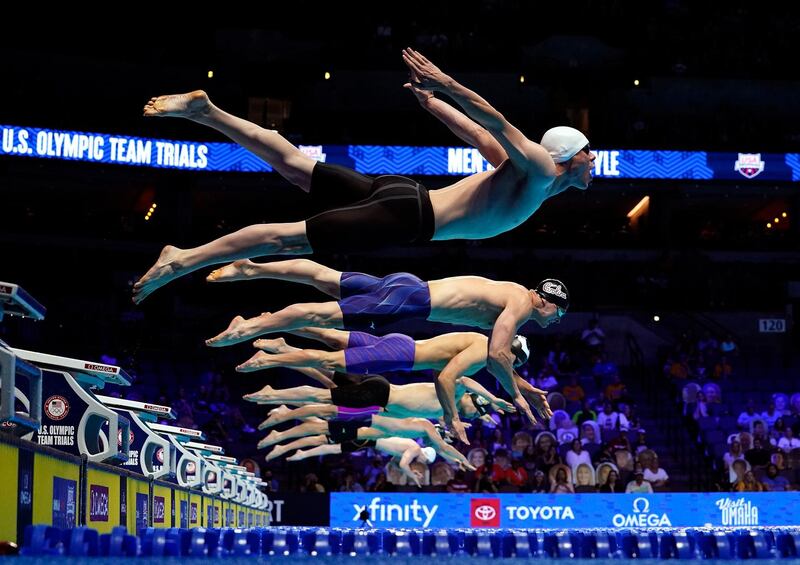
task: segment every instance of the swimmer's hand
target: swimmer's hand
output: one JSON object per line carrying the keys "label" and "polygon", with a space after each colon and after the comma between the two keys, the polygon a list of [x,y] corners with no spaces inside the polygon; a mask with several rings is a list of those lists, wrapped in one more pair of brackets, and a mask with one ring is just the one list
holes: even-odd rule
{"label": "swimmer's hand", "polygon": [[411,91],[421,105],[425,106],[428,101],[432,98],[434,98],[433,92],[423,90],[417,87],[419,83],[419,78],[415,72],[411,71],[409,75],[409,81],[402,86]]}
{"label": "swimmer's hand", "polygon": [[[423,56],[409,47],[403,50],[403,59],[412,74],[412,81],[411,85],[418,89],[430,91],[445,91],[451,78]],[[413,75],[418,79],[414,82]]]}
{"label": "swimmer's hand", "polygon": [[533,406],[545,424],[552,418],[553,414],[552,410],[547,400],[547,391],[539,389],[531,386],[529,390],[521,389],[521,393]]}
{"label": "swimmer's hand", "polygon": [[449,431],[456,437],[465,444],[469,445],[469,440],[466,434],[466,428],[465,424],[460,421],[460,419],[454,418],[449,423]]}
{"label": "swimmer's hand", "polygon": [[533,414],[527,401],[524,396],[520,392],[513,400],[514,404],[519,410],[529,421],[532,424],[537,424],[537,421]]}

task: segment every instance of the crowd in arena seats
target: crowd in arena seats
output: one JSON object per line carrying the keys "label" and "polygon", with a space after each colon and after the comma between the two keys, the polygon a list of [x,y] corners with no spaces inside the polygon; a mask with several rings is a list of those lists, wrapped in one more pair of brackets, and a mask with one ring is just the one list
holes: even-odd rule
{"label": "crowd in arena seats", "polygon": [[[664,377],[672,380],[682,397],[684,419],[691,434],[704,446],[706,455],[716,474],[717,485],[720,490],[740,491],[775,491],[796,490],[800,485],[800,391],[790,394],[764,389],[759,381],[754,381],[737,368],[739,349],[731,335],[719,341],[707,332],[702,339],[694,340],[689,333],[681,337],[663,366]],[[797,383],[790,380],[777,383],[781,388],[797,387]]]}

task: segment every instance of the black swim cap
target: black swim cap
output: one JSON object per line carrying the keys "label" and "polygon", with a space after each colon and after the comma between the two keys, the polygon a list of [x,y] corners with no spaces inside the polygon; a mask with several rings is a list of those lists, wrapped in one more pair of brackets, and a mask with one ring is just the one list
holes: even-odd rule
{"label": "black swim cap", "polygon": [[545,279],[538,284],[535,290],[542,298],[554,304],[563,311],[561,315],[569,308],[569,293],[565,285],[560,281],[556,279]]}

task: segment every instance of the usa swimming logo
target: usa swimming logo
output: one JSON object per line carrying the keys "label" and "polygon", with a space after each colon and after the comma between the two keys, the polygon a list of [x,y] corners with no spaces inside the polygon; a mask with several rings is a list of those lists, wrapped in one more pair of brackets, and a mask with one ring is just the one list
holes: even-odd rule
{"label": "usa swimming logo", "polygon": [[738,160],[735,162],[734,169],[747,178],[752,179],[765,170],[765,163],[761,158],[760,153],[756,154],[738,153]]}

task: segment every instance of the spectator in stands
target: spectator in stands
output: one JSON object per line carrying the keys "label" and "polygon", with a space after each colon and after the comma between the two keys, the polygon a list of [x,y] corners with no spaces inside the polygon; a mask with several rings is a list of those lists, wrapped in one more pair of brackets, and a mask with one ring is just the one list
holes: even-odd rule
{"label": "spectator in stands", "polygon": [[572,420],[571,420],[567,414],[564,418],[559,421],[556,433],[557,440],[559,444],[571,444],[574,439],[579,439],[579,430]]}
{"label": "spectator in stands", "polygon": [[446,486],[447,492],[452,493],[468,493],[470,490],[465,478],[465,474],[463,470],[458,470],[455,474],[454,478],[449,481]]}
{"label": "spectator in stands", "polygon": [[522,459],[526,450],[533,445],[533,440],[530,434],[525,431],[520,431],[515,433],[512,439],[511,445],[512,449],[511,453],[512,459]]}
{"label": "spectator in stands", "polygon": [[546,475],[544,471],[538,468],[533,474],[533,478],[531,482],[530,487],[532,493],[550,493],[550,486],[546,478]]}
{"label": "spectator in stands", "polygon": [[719,361],[715,364],[713,372],[713,378],[717,380],[729,379],[733,373],[733,366],[728,362],[728,356],[722,355]]}
{"label": "spectator in stands", "polygon": [[746,471],[744,478],[744,486],[743,490],[746,492],[761,492],[765,490],[765,488],[763,484],[757,480],[753,472],[751,471]]}
{"label": "spectator in stands", "polygon": [[709,416],[708,409],[708,404],[706,401],[706,396],[702,391],[698,391],[696,395],[696,402],[695,400],[692,416],[695,420],[699,420],[700,418],[704,418]]}
{"label": "spectator in stands", "polygon": [[777,447],[787,453],[794,449],[800,448],[800,439],[794,437],[794,434],[792,428],[788,426],[784,428],[784,433],[783,437],[779,439],[777,443]]}
{"label": "spectator in stands", "polygon": [[279,485],[278,480],[273,477],[273,472],[269,469],[265,469],[262,474],[262,478],[266,484],[264,488],[265,488],[267,492],[277,492],[279,489]]}
{"label": "spectator in stands", "polygon": [[567,385],[562,388],[562,393],[568,402],[575,403],[581,403],[585,397],[585,392],[582,386],[579,384],[576,376],[571,376]]}
{"label": "spectator in stands", "polygon": [[569,479],[567,469],[562,466],[556,470],[555,478],[551,487],[551,493],[567,493],[574,494],[574,488]]}
{"label": "spectator in stands", "polygon": [[607,430],[616,430],[627,431],[629,428],[629,423],[627,419],[624,415],[614,411],[611,402],[605,401],[603,407],[603,411],[598,415],[597,420],[598,424],[605,434]]}
{"label": "spectator in stands", "polygon": [[753,440],[752,435],[748,432],[742,432],[738,434],[739,440],[742,446],[742,450],[746,453],[750,449],[753,447]]}
{"label": "spectator in stands", "polygon": [[556,371],[551,365],[545,364],[539,373],[533,385],[543,390],[552,391],[558,389],[558,383],[556,377]]}
{"label": "spectator in stands", "polygon": [[590,354],[600,352],[603,348],[605,339],[605,335],[603,331],[599,326],[599,321],[596,319],[590,319],[587,329],[583,330],[581,337],[581,341],[583,342]]}
{"label": "spectator in stands", "polygon": [[552,349],[547,352],[546,363],[558,368],[559,368],[561,364],[568,360],[568,354],[563,348],[562,340],[557,338]]}
{"label": "spectator in stands", "polygon": [[613,470],[609,471],[608,475],[604,484],[599,487],[599,492],[604,493],[618,493],[623,492],[620,484],[619,486],[619,477],[617,471]]}
{"label": "spectator in stands", "polygon": [[634,470],[634,479],[627,484],[625,491],[627,493],[653,493],[653,491],[651,483],[644,480],[644,473],[641,467],[637,466]]}
{"label": "spectator in stands", "polygon": [[[385,472],[380,472],[375,478],[374,482],[369,486],[369,492],[386,492],[389,485]],[[360,484],[356,483],[362,490],[358,491],[354,490],[353,492],[364,492]]]}
{"label": "spectator in stands", "polygon": [[194,414],[207,414],[210,412],[211,396],[208,386],[202,383],[198,388],[198,391],[195,397],[192,405]]}
{"label": "spectator in stands", "polygon": [[511,461],[506,450],[504,449],[499,449],[494,452],[494,462],[492,469],[491,478],[493,482],[499,486],[505,482],[507,478],[507,473],[511,468]]}
{"label": "spectator in stands", "polygon": [[585,421],[581,427],[581,442],[587,450],[594,450],[593,446],[597,446],[601,445],[601,441],[598,423],[591,421]]}
{"label": "spectator in stands", "polygon": [[558,453],[554,444],[550,444],[550,445],[546,452],[537,459],[536,463],[536,467],[548,473],[555,465],[561,464],[561,458]]}
{"label": "spectator in stands", "polygon": [[[767,465],[769,461],[770,453],[764,446],[760,439],[756,438],[753,441],[753,448],[745,451],[745,459],[754,467],[762,467]],[[740,442],[742,437],[745,434],[740,434]],[[742,447],[744,450],[744,442]]]}
{"label": "spectator in stands", "polygon": [[565,454],[565,462],[572,470],[573,474],[575,476],[577,467],[580,463],[585,463],[591,466],[591,458],[589,453],[583,449],[582,443],[580,439],[574,439],[571,445],[571,449]]}
{"label": "spectator in stands", "polygon": [[744,460],[735,460],[732,465],[731,490],[735,492],[740,492],[745,490],[745,475],[749,470],[747,467],[747,462]]}
{"label": "spectator in stands", "polygon": [[607,444],[609,448],[611,453],[614,454],[618,451],[625,450],[632,453],[630,442],[625,432],[620,432],[615,434],[612,438],[607,441]]}
{"label": "spectator in stands", "polygon": [[790,490],[790,483],[784,476],[780,475],[777,466],[773,464],[769,464],[766,469],[766,475],[762,481],[766,491],[781,492]]}
{"label": "spectator in stands", "polygon": [[591,465],[587,463],[581,463],[576,468],[574,472],[575,480],[575,493],[588,493],[597,492],[595,473]]}
{"label": "spectator in stands", "polygon": [[761,418],[771,430],[774,428],[776,421],[782,417],[782,414],[777,412],[774,400],[771,400],[768,404],[768,409],[761,414]]}
{"label": "spectator in stands", "polygon": [[493,453],[496,453],[500,450],[506,450],[506,444],[503,431],[500,427],[494,429],[490,451]]}
{"label": "spectator in stands", "polygon": [[688,358],[686,354],[681,354],[678,358],[672,361],[668,369],[668,374],[672,379],[681,380],[686,380],[688,377],[690,372],[688,362]]}
{"label": "spectator in stands", "polygon": [[779,439],[784,436],[784,431],[786,427],[785,421],[783,417],[780,417],[775,420],[774,424],[770,427],[770,431],[769,435],[770,439],[770,443],[776,444]]}
{"label": "spectator in stands", "polygon": [[584,399],[582,403],[582,408],[573,415],[572,419],[577,426],[581,426],[585,421],[597,421],[597,414],[591,407],[588,399]]}
{"label": "spectator in stands", "polygon": [[751,420],[751,433],[755,439],[756,437],[760,438],[765,445],[768,441],[768,431],[766,425],[763,420],[761,420],[760,416],[757,416]]}
{"label": "spectator in stands", "polygon": [[609,445],[604,444],[601,449],[599,453],[593,458],[593,462],[598,469],[602,463],[610,463],[615,465],[615,458],[612,453]]}
{"label": "spectator in stands", "polygon": [[786,394],[782,393],[776,393],[772,395],[773,402],[775,402],[776,410],[781,416],[786,416],[791,414],[790,407],[790,402],[789,398]]}
{"label": "spectator in stands", "polygon": [[513,460],[511,464],[511,468],[506,471],[505,480],[511,485],[515,487],[520,488],[527,484],[528,480],[528,474],[521,460]]}
{"label": "spectator in stands", "polygon": [[632,446],[632,453],[638,455],[643,451],[648,449],[647,441],[646,436],[646,430],[641,428],[637,430],[637,436]]}
{"label": "spectator in stands", "polygon": [[480,493],[484,493],[489,494],[498,492],[497,486],[493,483],[490,477],[485,473],[481,473],[478,477],[473,492]]}
{"label": "spectator in stands", "polygon": [[756,413],[755,404],[751,398],[747,403],[746,408],[739,416],[737,420],[737,424],[740,429],[745,430],[750,430],[752,420],[758,417]]}
{"label": "spectator in stands", "polygon": [[485,428],[482,426],[478,426],[470,429],[474,430],[472,434],[471,441],[470,445],[476,448],[487,448],[487,439],[484,435]]}
{"label": "spectator in stands", "polygon": [[796,393],[792,395],[790,405],[790,411],[789,415],[783,415],[787,418],[786,423],[792,427],[796,435],[800,435],[800,393]]}
{"label": "spectator in stands", "polygon": [[666,488],[668,484],[669,478],[668,474],[664,469],[659,467],[659,463],[657,458],[652,458],[649,464],[644,470],[644,479],[652,484],[653,488],[661,489]]}
{"label": "spectator in stands", "polygon": [[606,387],[604,391],[604,396],[606,400],[612,403],[612,405],[617,406],[619,402],[624,402],[627,396],[625,384],[622,382],[619,374],[614,374],[610,383]]}
{"label": "spectator in stands", "polygon": [[780,451],[775,451],[777,452],[772,453],[770,457],[770,464],[774,464],[777,468],[779,472],[786,470],[786,459],[784,453]]}
{"label": "spectator in stands", "polygon": [[729,470],[734,461],[746,459],[742,450],[741,443],[737,440],[733,440],[729,445],[729,451],[723,455],[723,464],[725,470]]}
{"label": "spectator in stands", "polygon": [[[338,486],[338,491],[343,492],[364,492],[364,488],[360,483],[356,481],[354,476],[352,472],[348,472],[344,477],[343,482]],[[385,482],[385,475],[381,474],[384,478],[384,484]]]}
{"label": "spectator in stands", "polygon": [[733,339],[733,336],[729,334],[720,344],[719,349],[720,353],[726,356],[737,356],[739,353],[739,349],[737,345]]}
{"label": "spectator in stands", "polygon": [[363,470],[363,475],[366,486],[369,490],[374,483],[379,475],[384,474],[384,463],[382,457],[378,455],[376,455],[371,462],[372,463]]}
{"label": "spectator in stands", "polygon": [[304,481],[300,487],[300,492],[309,493],[322,493],[326,492],[324,487],[319,481],[318,477],[313,473],[309,473],[304,477]]}
{"label": "spectator in stands", "polygon": [[478,447],[470,450],[467,454],[467,458],[470,464],[477,469],[473,473],[477,476],[484,472],[486,469],[486,458],[487,454],[486,450],[480,447]]}

